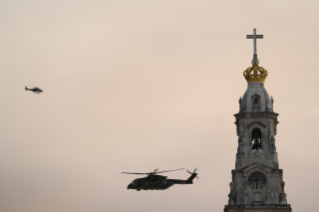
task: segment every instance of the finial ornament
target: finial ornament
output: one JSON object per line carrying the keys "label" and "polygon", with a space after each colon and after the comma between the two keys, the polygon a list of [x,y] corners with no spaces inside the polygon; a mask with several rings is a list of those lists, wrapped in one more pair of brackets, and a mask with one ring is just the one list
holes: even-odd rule
{"label": "finial ornament", "polygon": [[258,67],[259,61],[257,57],[257,54],[256,39],[262,39],[263,37],[263,35],[257,35],[256,33],[256,29],[254,29],[254,34],[252,35],[247,35],[246,38],[249,39],[253,39],[254,43],[254,53],[252,61],[252,67],[247,68],[244,72],[243,74],[248,83],[253,82],[260,82],[264,83],[265,80],[268,75],[268,72],[262,67]]}
{"label": "finial ornament", "polygon": [[263,37],[263,35],[257,35],[256,33],[256,29],[253,30],[253,35],[246,35],[246,38],[249,39],[253,39],[254,43],[254,53],[252,62],[253,66],[254,64],[258,64],[259,62],[258,58],[257,57],[257,46],[256,39],[262,39]]}

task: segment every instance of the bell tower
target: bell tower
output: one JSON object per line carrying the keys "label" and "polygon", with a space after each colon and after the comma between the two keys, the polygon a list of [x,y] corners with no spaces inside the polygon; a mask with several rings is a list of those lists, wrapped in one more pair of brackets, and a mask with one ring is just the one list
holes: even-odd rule
{"label": "bell tower", "polygon": [[285,184],[283,180],[283,170],[279,169],[279,165],[275,139],[278,123],[277,118],[279,114],[274,112],[273,108],[274,102],[273,97],[270,98],[264,86],[264,82],[268,75],[267,70],[259,66],[259,61],[257,57],[256,39],[263,38],[263,35],[257,35],[254,28],[254,35],[247,35],[247,39],[254,39],[254,53],[252,61],[252,66],[246,69],[243,74],[248,84],[247,88],[242,98],[239,99],[239,112],[234,115],[236,119],[235,123],[238,140],[238,144],[235,164],[235,168],[232,172],[232,180],[229,185],[230,189],[228,204],[225,205],[224,212],[291,212],[291,206],[287,203],[286,194],[284,190]]}

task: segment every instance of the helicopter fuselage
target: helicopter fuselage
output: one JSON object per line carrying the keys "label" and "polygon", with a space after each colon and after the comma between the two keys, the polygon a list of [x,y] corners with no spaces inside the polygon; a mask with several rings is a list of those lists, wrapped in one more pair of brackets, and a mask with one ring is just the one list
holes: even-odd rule
{"label": "helicopter fuselage", "polygon": [[27,91],[31,91],[35,93],[39,93],[38,94],[44,91],[37,87],[31,88],[27,88],[25,85],[25,90]]}
{"label": "helicopter fuselage", "polygon": [[127,189],[134,189],[138,191],[143,190],[163,190],[167,189],[175,184],[193,184],[193,182],[192,180],[196,177],[197,173],[193,173],[190,178],[186,180],[169,179],[168,180],[166,176],[156,175],[151,175],[147,177],[143,178],[138,178],[132,181],[127,187]]}

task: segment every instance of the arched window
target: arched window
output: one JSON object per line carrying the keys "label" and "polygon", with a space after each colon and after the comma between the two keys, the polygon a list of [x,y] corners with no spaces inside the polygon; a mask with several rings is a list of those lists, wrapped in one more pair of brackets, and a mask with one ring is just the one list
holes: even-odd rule
{"label": "arched window", "polygon": [[260,143],[260,149],[262,149],[261,133],[261,130],[257,128],[256,128],[252,130],[252,137],[251,135],[252,141],[252,146],[253,148],[254,140],[257,139],[258,139]]}
{"label": "arched window", "polygon": [[259,110],[261,109],[260,100],[260,96],[257,94],[255,94],[251,96],[252,100],[252,110]]}
{"label": "arched window", "polygon": [[254,128],[252,132],[252,139],[256,139],[254,138],[258,139],[261,139],[261,133],[260,129],[256,128]]}
{"label": "arched window", "polygon": [[259,98],[258,97],[254,97],[253,103],[256,104],[260,103],[259,102]]}

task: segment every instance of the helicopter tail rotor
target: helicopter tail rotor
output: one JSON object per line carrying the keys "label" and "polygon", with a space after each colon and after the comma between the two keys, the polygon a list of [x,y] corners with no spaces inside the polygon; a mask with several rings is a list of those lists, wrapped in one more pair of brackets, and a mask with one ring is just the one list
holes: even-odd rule
{"label": "helicopter tail rotor", "polygon": [[194,178],[199,179],[198,175],[197,177],[198,174],[196,173],[197,169],[196,167],[193,172],[190,172],[188,169],[187,171],[190,175],[191,173],[191,175],[188,180],[188,181],[192,182],[192,181]]}

